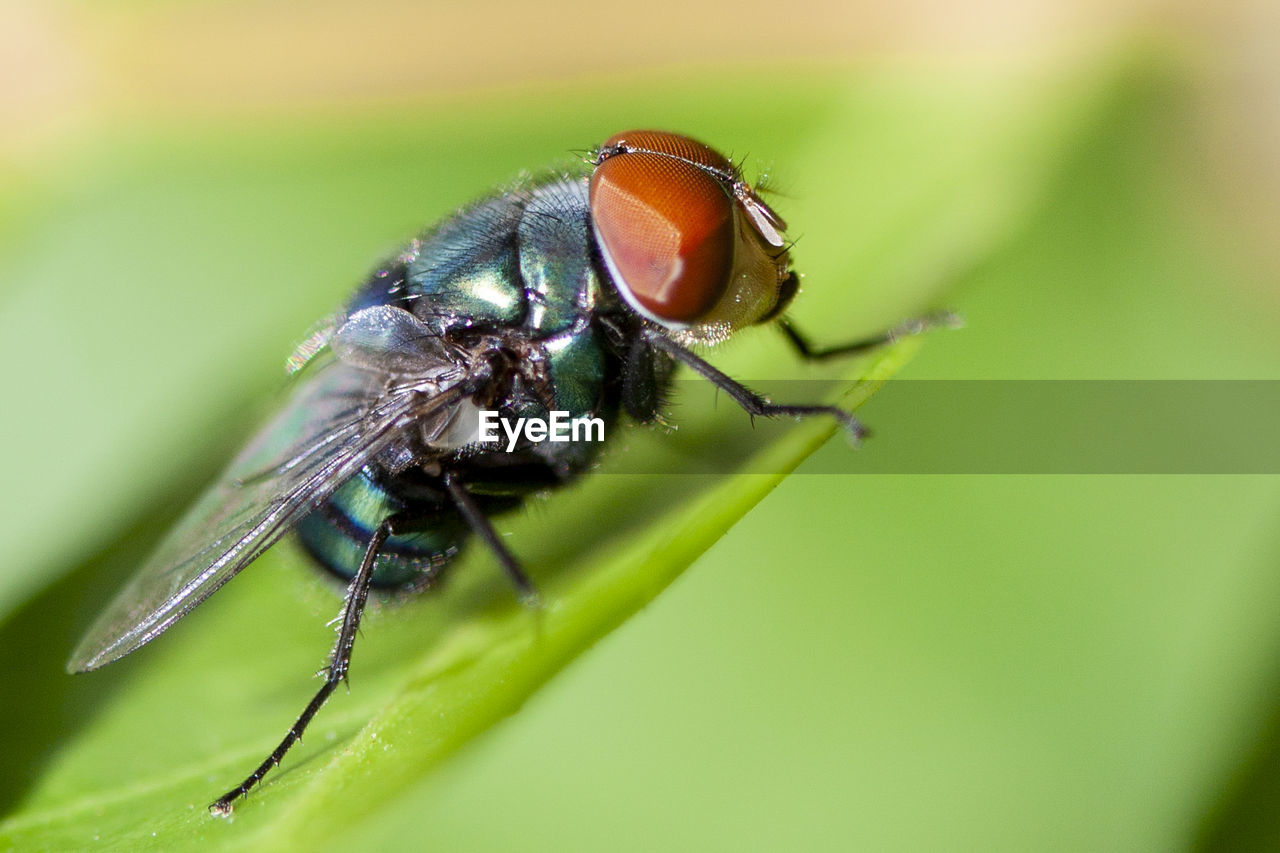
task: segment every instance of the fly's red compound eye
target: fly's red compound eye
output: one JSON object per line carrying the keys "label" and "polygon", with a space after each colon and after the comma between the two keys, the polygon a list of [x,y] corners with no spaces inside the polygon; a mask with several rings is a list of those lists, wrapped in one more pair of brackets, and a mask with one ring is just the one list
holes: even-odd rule
{"label": "fly's red compound eye", "polygon": [[633,306],[651,318],[669,324],[693,324],[714,308],[727,291],[733,269],[735,245],[734,201],[726,184],[733,179],[732,166],[724,157],[701,143],[676,134],[652,131],[635,131],[616,135],[605,143],[590,181],[590,209],[602,253],[619,288]]}

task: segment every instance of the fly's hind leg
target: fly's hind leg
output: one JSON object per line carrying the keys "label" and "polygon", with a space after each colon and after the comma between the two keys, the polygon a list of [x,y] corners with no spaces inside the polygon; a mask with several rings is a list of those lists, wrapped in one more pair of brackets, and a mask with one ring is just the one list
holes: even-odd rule
{"label": "fly's hind leg", "polygon": [[255,787],[272,768],[278,765],[292,746],[300,741],[304,731],[339,683],[346,680],[355,639],[368,596],[377,557],[387,538],[395,533],[397,518],[393,516],[383,521],[375,530],[366,549],[359,569],[349,584],[340,617],[341,623],[337,640],[331,653],[323,684],[275,749],[240,785],[226,793],[208,807],[214,815],[224,816],[230,814],[234,802]]}
{"label": "fly's hind leg", "polygon": [[806,336],[796,329],[785,316],[777,321],[777,326],[802,359],[816,361],[859,354],[870,351],[905,337],[916,335],[935,328],[957,328],[964,323],[957,314],[949,311],[940,311],[907,320],[875,336],[825,347],[815,347]]}

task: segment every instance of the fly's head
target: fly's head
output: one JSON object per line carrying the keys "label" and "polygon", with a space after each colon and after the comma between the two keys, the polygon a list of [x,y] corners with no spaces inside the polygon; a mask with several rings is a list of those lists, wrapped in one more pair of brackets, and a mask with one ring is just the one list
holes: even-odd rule
{"label": "fly's head", "polygon": [[799,278],[791,268],[784,221],[765,204],[728,158],[697,140],[670,132],[637,130],[618,134],[606,141],[595,154],[589,184],[591,220],[601,255],[616,289],[633,311],[661,326],[680,343],[717,343],[743,327],[777,318],[796,293]]}

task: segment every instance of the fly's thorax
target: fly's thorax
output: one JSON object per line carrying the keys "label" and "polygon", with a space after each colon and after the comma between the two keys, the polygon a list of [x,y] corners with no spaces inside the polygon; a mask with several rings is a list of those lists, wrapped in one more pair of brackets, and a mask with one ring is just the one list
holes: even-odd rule
{"label": "fly's thorax", "polygon": [[601,284],[594,264],[586,178],[556,178],[531,189],[519,227],[517,237],[520,274],[528,309],[521,326],[532,335],[541,338],[550,337],[580,325],[598,309],[601,299]]}
{"label": "fly's thorax", "polygon": [[[478,456],[489,456],[485,467],[501,467],[507,463],[525,465],[541,462],[561,474],[574,472],[593,460],[617,419],[616,387],[617,362],[594,323],[583,323],[549,338],[537,339],[511,329],[504,335],[483,336],[476,345],[495,373],[486,390],[450,408],[449,413],[421,429],[421,440],[428,453],[452,461],[462,460],[470,466]],[[529,441],[522,431],[524,425],[535,421],[552,422],[599,421],[593,433],[581,432],[582,438],[563,441],[560,437]],[[576,437],[580,432],[571,429],[569,434]],[[565,444],[590,446],[569,447]]]}
{"label": "fly's thorax", "polygon": [[441,331],[460,328],[509,326],[519,323],[526,310],[516,247],[516,235],[524,210],[523,200],[517,197],[499,197],[485,200],[451,217],[414,242],[399,260],[404,266],[403,294],[388,293],[388,298],[399,296],[401,305]]}
{"label": "fly's thorax", "polygon": [[535,337],[548,337],[572,326],[597,309],[602,299],[601,284],[594,264],[585,176],[551,175],[501,196],[486,199],[459,212],[412,243],[393,263],[402,271],[372,278],[356,302],[366,305],[381,301],[403,307],[443,334],[465,330],[521,330]]}

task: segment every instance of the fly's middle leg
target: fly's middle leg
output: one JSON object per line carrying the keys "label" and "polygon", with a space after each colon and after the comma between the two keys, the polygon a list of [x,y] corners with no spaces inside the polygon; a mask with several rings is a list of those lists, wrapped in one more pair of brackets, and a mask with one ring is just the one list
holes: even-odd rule
{"label": "fly's middle leg", "polygon": [[541,598],[536,588],[513,553],[508,549],[482,509],[453,472],[446,472],[441,476],[444,486],[455,506],[472,531],[489,547],[518,591],[523,604],[534,609],[541,608]]}

